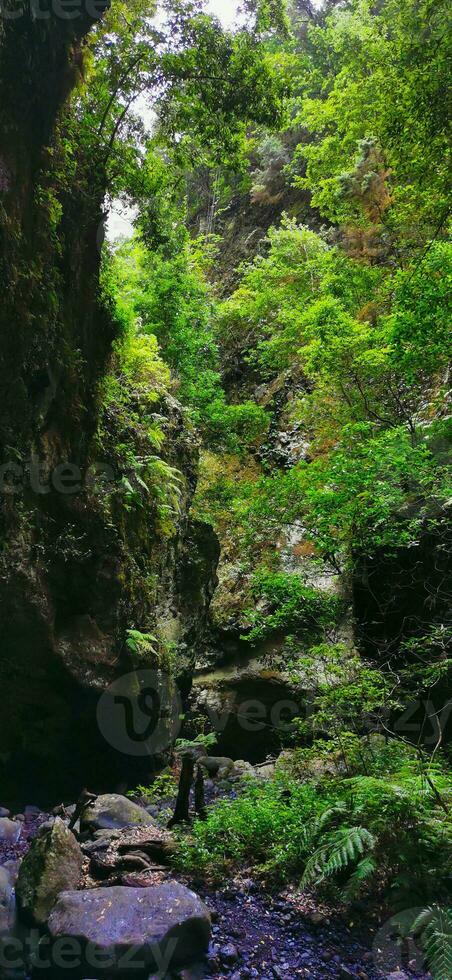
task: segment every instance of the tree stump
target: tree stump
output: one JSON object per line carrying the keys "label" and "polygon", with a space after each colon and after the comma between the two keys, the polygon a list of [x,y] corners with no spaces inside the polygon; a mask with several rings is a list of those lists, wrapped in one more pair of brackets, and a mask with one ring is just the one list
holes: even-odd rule
{"label": "tree stump", "polygon": [[178,823],[189,822],[189,808],[190,794],[193,782],[195,762],[193,757],[188,755],[183,758],[177,798],[174,814],[168,824],[169,829]]}

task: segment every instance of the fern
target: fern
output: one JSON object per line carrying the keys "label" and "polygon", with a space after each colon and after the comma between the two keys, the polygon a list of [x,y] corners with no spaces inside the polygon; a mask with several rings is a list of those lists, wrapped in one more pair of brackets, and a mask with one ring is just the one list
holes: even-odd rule
{"label": "fern", "polygon": [[142,657],[151,654],[155,655],[157,652],[158,639],[154,636],[148,633],[144,633],[135,629],[128,629],[126,632],[127,637],[126,641],[126,645],[131,652],[137,656]]}
{"label": "fern", "polygon": [[363,885],[374,874],[377,869],[377,863],[373,857],[367,855],[360,860],[355,870],[350,877],[342,893],[345,900],[350,901],[356,898],[359,894]]}
{"label": "fern", "polygon": [[335,806],[327,808],[317,819],[314,826],[314,831],[317,836],[331,823],[336,816],[342,816],[346,813],[348,808],[346,803],[343,801],[339,801]]}
{"label": "fern", "polygon": [[448,908],[442,908],[435,906],[423,911],[417,918],[412,927],[412,932],[420,934],[422,946],[425,952],[426,964],[435,980],[448,980],[452,975],[452,910]]}
{"label": "fern", "polygon": [[313,883],[318,885],[324,880],[344,870],[350,865],[358,861],[364,854],[365,850],[372,850],[375,845],[375,840],[372,834],[366,829],[362,827],[343,827],[329,834],[324,844],[320,846],[307,863],[302,880],[303,887]]}

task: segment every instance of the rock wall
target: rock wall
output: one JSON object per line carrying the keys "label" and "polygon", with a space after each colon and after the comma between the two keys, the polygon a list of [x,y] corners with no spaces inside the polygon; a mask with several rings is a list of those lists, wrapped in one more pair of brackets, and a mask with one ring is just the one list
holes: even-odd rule
{"label": "rock wall", "polygon": [[[98,385],[109,368],[116,328],[109,310],[99,298],[99,232],[106,178],[101,169],[92,175],[90,196],[83,192],[88,160],[78,159],[78,182],[62,189],[58,181],[58,120],[63,105],[83,66],[82,40],[92,21],[88,15],[64,21],[40,4],[50,17],[35,21],[28,12],[15,19],[4,18],[0,26],[0,280],[2,289],[0,371],[0,776],[5,798],[22,800],[22,783],[38,802],[66,792],[72,796],[85,784],[97,789],[133,775],[133,765],[104,742],[95,719],[99,695],[112,680],[133,667],[125,643],[127,628],[177,620],[174,654],[175,671],[186,690],[189,685],[193,651],[211,597],[218,554],[215,536],[189,520],[189,509],[196,482],[198,447],[179,405],[168,395],[154,406],[166,438],[161,458],[181,471],[183,485],[178,517],[171,535],[161,531],[155,507],[127,507],[97,479],[97,467],[106,463],[115,488],[122,477],[115,458],[99,459],[96,438],[102,409]],[[134,437],[123,431],[123,441]]]}

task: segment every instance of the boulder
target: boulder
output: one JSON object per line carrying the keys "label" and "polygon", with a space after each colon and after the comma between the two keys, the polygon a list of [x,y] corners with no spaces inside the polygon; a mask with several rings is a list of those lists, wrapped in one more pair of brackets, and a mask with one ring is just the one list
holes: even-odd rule
{"label": "boulder", "polygon": [[81,814],[81,830],[93,832],[100,830],[116,830],[131,826],[155,826],[155,821],[147,811],[127,798],[117,794],[105,794],[97,797],[95,801],[87,805]]}
{"label": "boulder", "polygon": [[9,932],[14,924],[15,918],[15,903],[14,886],[16,881],[20,862],[15,860],[9,861],[0,867],[0,936]]}
{"label": "boulder", "polygon": [[[208,909],[197,895],[178,882],[168,882],[154,887],[140,888],[117,886],[77,892],[71,891],[62,893],[49,918],[48,927],[53,944],[69,940],[80,944],[83,969],[96,967],[95,976],[116,977],[125,973],[128,977],[146,975],[156,969],[166,976],[168,968],[182,966],[205,954],[208,949],[211,931],[211,921]],[[82,975],[94,976],[93,971]]]}
{"label": "boulder", "polygon": [[276,764],[273,762],[269,762],[267,763],[258,765],[255,769],[255,773],[257,778],[263,780],[267,780],[272,779],[275,774],[276,770]]}
{"label": "boulder", "polygon": [[217,774],[226,775],[234,771],[234,763],[232,759],[223,757],[213,757],[207,756],[199,759],[199,765],[203,767],[207,771],[210,776],[216,776]]}
{"label": "boulder", "polygon": [[76,888],[79,883],[83,859],[81,849],[73,834],[60,818],[56,818],[54,823],[45,835],[35,839],[21,864],[16,889],[19,908],[25,918],[39,924],[44,924],[60,893],[64,890]]}
{"label": "boulder", "polygon": [[0,841],[6,841],[12,844],[16,843],[21,835],[22,830],[22,826],[21,822],[11,820],[7,817],[0,817]]}
{"label": "boulder", "polygon": [[234,763],[234,772],[241,777],[247,776],[248,777],[256,777],[256,772],[253,766],[248,761],[242,760],[236,760]]}

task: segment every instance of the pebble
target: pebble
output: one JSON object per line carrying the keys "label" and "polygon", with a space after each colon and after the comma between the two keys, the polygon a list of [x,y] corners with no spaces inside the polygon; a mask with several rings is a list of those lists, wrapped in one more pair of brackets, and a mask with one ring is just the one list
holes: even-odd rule
{"label": "pebble", "polygon": [[0,818],[6,818],[10,817],[10,810],[6,808],[2,807],[0,807]]}
{"label": "pebble", "polygon": [[247,878],[240,881],[240,886],[243,891],[251,893],[256,892],[257,886],[255,882],[251,878]]}
{"label": "pebble", "polygon": [[208,968],[212,971],[217,971],[220,967],[220,961],[218,955],[212,954],[207,958],[207,964]]}
{"label": "pebble", "polygon": [[321,959],[325,962],[330,962],[333,958],[333,953],[330,951],[322,951],[320,955],[321,955]]}
{"label": "pebble", "polygon": [[237,948],[232,944],[228,944],[220,949],[220,957],[222,961],[228,965],[232,965],[237,962],[239,958],[239,954]]}
{"label": "pebble", "polygon": [[318,912],[313,913],[308,916],[310,922],[314,925],[320,925],[327,924],[328,920],[322,913]]}
{"label": "pebble", "polygon": [[119,838],[121,835],[119,830],[105,829],[101,829],[94,832],[93,837],[96,840],[101,840],[106,839],[111,840]]}
{"label": "pebble", "polygon": [[222,897],[227,900],[230,901],[230,900],[234,900],[236,896],[236,894],[233,888],[232,888],[227,887],[222,890]]}

